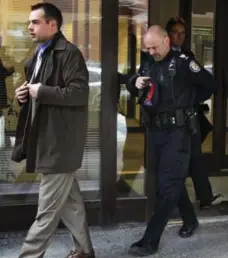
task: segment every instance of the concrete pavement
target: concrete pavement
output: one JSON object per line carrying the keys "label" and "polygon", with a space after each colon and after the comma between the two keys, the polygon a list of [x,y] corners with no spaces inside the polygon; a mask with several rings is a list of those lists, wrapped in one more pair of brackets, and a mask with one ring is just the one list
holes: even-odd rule
{"label": "concrete pavement", "polygon": [[[182,239],[178,237],[177,232],[180,226],[178,221],[173,221],[166,229],[162,238],[159,253],[149,257],[158,258],[228,258],[228,216],[221,216],[210,219],[202,218],[200,227],[197,231],[194,236],[188,239]],[[131,243],[139,239],[142,235],[144,228],[145,230],[144,224],[140,224],[128,223],[129,224],[120,225],[113,228],[104,228],[96,227],[90,228],[93,243],[97,258],[130,258],[127,252]],[[0,233],[0,258],[17,258],[26,233],[27,232],[11,232],[9,233]],[[71,239],[66,230],[58,230],[53,242],[46,253],[45,258],[64,258],[68,253],[71,248]]]}

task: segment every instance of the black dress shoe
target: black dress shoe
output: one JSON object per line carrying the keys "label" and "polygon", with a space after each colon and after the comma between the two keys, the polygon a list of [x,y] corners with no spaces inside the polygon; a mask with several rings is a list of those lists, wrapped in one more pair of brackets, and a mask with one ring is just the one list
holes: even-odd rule
{"label": "black dress shoe", "polygon": [[138,241],[132,244],[130,248],[131,250],[135,248],[142,247],[144,245],[145,241],[143,238]]}
{"label": "black dress shoe", "polygon": [[197,220],[194,224],[190,225],[183,225],[179,231],[179,236],[183,238],[187,238],[192,236],[194,232],[198,227],[199,226],[199,222]]}
{"label": "black dress shoe", "polygon": [[139,241],[132,244],[129,250],[129,254],[136,257],[141,257],[148,256],[152,255],[156,253],[158,249],[156,246],[156,248],[154,247],[148,242],[143,239],[139,240]]}

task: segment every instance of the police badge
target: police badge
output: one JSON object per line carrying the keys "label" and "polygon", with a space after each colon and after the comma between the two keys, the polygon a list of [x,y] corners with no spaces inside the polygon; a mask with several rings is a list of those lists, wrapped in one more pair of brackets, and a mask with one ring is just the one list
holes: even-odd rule
{"label": "police badge", "polygon": [[189,66],[192,72],[193,71],[195,73],[199,72],[201,69],[201,67],[193,60],[192,60],[189,65]]}

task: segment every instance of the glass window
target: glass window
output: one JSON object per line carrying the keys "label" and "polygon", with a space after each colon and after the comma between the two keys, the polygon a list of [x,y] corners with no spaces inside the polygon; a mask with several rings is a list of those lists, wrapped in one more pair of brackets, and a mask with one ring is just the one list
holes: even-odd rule
{"label": "glass window", "polygon": [[[19,107],[14,98],[15,89],[24,82],[24,62],[31,57],[34,51],[34,47],[27,29],[30,10],[31,5],[37,3],[37,1],[31,0],[22,1],[16,0],[2,0],[0,3],[0,40],[1,44],[0,53],[2,64],[9,71],[8,77],[4,79],[6,86],[6,93],[3,92],[3,80],[1,78],[0,91],[0,185],[0,195],[11,195],[10,198],[5,197],[6,203],[13,203],[17,201],[17,194],[28,194],[24,198],[24,203],[28,203],[33,200],[31,194],[38,192],[39,182],[39,174],[26,174],[24,162],[18,164],[11,161],[11,154],[15,139],[15,132],[18,119]],[[90,75],[89,118],[87,139],[82,168],[77,173],[80,186],[86,199],[94,199],[99,198],[100,151],[99,147],[100,137],[99,119],[100,107],[101,73],[100,56],[100,26],[101,16],[100,12],[101,0],[78,0],[66,1],[50,0],[50,2],[59,7],[63,14],[64,23],[62,29],[63,33],[69,41],[78,46],[85,57]],[[10,73],[11,67],[14,67],[14,72]]]}
{"label": "glass window", "polygon": [[137,2],[133,1],[119,1],[119,25],[118,66],[120,89],[119,108],[119,112],[117,116],[117,189],[120,197],[135,197],[144,195],[144,133],[141,127],[141,120],[139,105],[136,104],[136,99],[131,97],[126,88],[127,74],[129,76],[137,71],[141,61],[142,37],[147,28],[148,20],[148,0]]}
{"label": "glass window", "polygon": [[[192,42],[191,46],[196,58],[209,72],[213,74],[213,53],[214,31],[214,20],[216,0],[205,1],[207,0],[198,1],[194,0],[192,2],[192,36],[191,38]],[[202,148],[203,152],[212,152],[212,140],[213,134],[211,131],[203,143]],[[213,111],[214,107],[213,96],[203,104],[207,104],[210,110],[206,114],[207,119],[213,124]]]}

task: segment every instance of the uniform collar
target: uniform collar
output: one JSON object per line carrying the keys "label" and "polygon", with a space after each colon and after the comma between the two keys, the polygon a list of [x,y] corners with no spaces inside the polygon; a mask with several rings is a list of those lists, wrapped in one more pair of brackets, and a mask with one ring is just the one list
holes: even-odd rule
{"label": "uniform collar", "polygon": [[182,48],[178,46],[171,46],[171,48],[173,51],[177,51],[181,52],[182,50]]}

